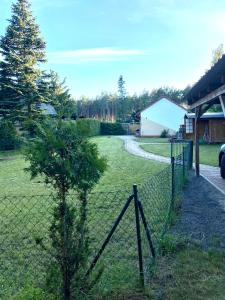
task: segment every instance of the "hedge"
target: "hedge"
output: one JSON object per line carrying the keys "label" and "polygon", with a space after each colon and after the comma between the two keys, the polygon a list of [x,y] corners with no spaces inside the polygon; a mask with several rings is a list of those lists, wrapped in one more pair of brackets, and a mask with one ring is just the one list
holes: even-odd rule
{"label": "hedge", "polygon": [[125,130],[123,129],[121,124],[119,123],[113,123],[101,122],[100,129],[101,136],[102,135],[123,135],[125,134]]}
{"label": "hedge", "polygon": [[79,130],[82,134],[89,137],[94,136],[100,135],[100,122],[99,120],[91,119],[77,119],[76,123]]}
{"label": "hedge", "polygon": [[76,123],[79,131],[84,135],[89,137],[101,135],[123,135],[126,133],[121,124],[119,123],[100,122],[99,120],[91,119],[87,119],[83,118],[85,119],[77,119]]}

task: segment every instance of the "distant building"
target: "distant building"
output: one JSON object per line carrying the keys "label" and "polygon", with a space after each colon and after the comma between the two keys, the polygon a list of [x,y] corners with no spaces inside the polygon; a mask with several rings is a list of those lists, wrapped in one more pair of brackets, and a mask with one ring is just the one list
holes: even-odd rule
{"label": "distant building", "polygon": [[44,115],[50,115],[55,116],[57,113],[55,109],[51,104],[46,103],[42,103],[39,105],[39,109],[42,111]]}
{"label": "distant building", "polygon": [[[225,122],[224,113],[222,112],[209,112],[205,113],[199,118],[198,123],[199,128],[198,131],[199,139],[209,143],[225,142]],[[194,140],[195,134],[195,113],[189,113],[185,115],[184,124],[184,138],[186,139],[190,139]]]}
{"label": "distant building", "polygon": [[181,124],[183,124],[184,117],[187,112],[186,109],[171,100],[167,98],[163,97],[150,104],[148,107],[141,111],[140,132],[140,136],[153,137],[159,137],[164,129],[169,131],[169,135],[174,135],[179,129]]}

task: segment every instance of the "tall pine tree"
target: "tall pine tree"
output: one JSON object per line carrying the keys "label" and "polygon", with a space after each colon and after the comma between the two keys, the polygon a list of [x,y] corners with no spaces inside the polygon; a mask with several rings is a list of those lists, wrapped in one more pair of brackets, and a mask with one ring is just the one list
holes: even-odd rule
{"label": "tall pine tree", "polygon": [[39,63],[45,62],[45,43],[40,37],[40,32],[31,11],[29,0],[17,0],[16,4],[12,4],[12,14],[5,36],[0,37],[0,52],[2,55],[2,61],[0,61],[0,114],[6,117],[10,117],[16,119],[32,119],[38,112],[37,103],[43,102],[43,96],[40,91],[40,83],[41,71],[39,68]]}
{"label": "tall pine tree", "polygon": [[120,121],[125,121],[126,117],[126,98],[126,93],[125,82],[122,75],[120,75],[118,81],[118,89],[119,107],[116,109],[118,110],[117,113],[118,116]]}

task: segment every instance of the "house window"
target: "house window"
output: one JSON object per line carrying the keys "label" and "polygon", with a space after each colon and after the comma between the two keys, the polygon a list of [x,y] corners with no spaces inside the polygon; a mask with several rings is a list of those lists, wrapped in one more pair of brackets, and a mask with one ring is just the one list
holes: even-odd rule
{"label": "house window", "polygon": [[193,120],[192,119],[188,119],[188,117],[185,121],[186,131],[186,133],[193,133]]}

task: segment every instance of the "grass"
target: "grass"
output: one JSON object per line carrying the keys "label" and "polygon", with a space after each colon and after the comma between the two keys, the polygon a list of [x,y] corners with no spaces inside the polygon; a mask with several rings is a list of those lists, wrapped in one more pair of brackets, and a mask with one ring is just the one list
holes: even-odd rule
{"label": "grass", "polygon": [[[44,242],[49,246],[48,231],[51,221],[52,208],[54,201],[50,195],[50,188],[45,186],[41,177],[31,182],[30,177],[23,169],[28,166],[21,153],[15,152],[1,153],[4,158],[1,162],[0,176],[1,197],[0,208],[1,223],[0,230],[0,243],[1,247],[0,258],[1,263],[0,282],[0,299],[8,299],[20,289],[25,286],[43,285],[46,270],[44,266],[49,260],[48,254],[36,246],[35,239],[44,237]],[[100,154],[106,156],[108,160],[108,169],[90,196],[89,203],[89,220],[91,247],[92,256],[98,250],[122,208],[128,196],[131,192],[133,183],[141,184],[154,174],[165,168],[165,165],[133,156],[125,151],[121,140],[113,137],[97,137],[92,140],[98,144]],[[107,248],[99,262],[99,266],[105,266],[105,271],[100,283],[101,291],[107,293],[112,289],[118,289],[124,292],[135,287],[137,283],[138,272],[136,268],[136,239],[133,204],[129,208],[124,219],[116,232],[112,241]],[[156,201],[151,203],[151,209],[156,208],[162,212],[166,207]],[[76,203],[76,196],[72,194],[70,201]]]}
{"label": "grass", "polygon": [[146,144],[140,145],[141,148],[146,151],[152,153],[166,157],[170,157],[170,145],[169,143],[166,143],[162,144]]}
{"label": "grass", "polygon": [[[97,299],[211,299],[223,299],[221,295],[224,295],[224,282],[225,270],[224,257],[193,248],[183,248],[176,252],[177,247],[168,240],[164,241],[164,257],[158,257],[156,268],[153,278],[150,282],[149,291],[144,294],[136,292],[138,285],[138,269],[136,243],[136,233],[133,203],[129,208],[99,262],[96,270],[104,266],[104,272],[97,287],[93,292],[98,295]],[[51,299],[43,293],[43,285],[45,281],[46,271],[45,265],[49,260],[48,254],[35,245],[35,237],[43,237],[45,244],[49,245],[48,230],[50,223],[53,204],[53,200],[49,195],[50,190],[43,183],[41,177],[34,182],[30,182],[29,175],[23,171],[27,164],[20,153],[12,153],[11,160],[1,160],[2,167],[0,170],[1,188],[7,196],[0,203],[0,243],[1,247],[0,256],[1,265],[0,270],[0,299]],[[131,188],[133,183],[141,183],[148,178],[162,170],[161,174],[154,177],[153,190],[148,183],[144,190],[140,190],[146,215],[151,224],[151,230],[154,237],[159,227],[164,224],[170,202],[165,186],[167,182],[165,165],[132,156],[124,151],[121,140],[111,137],[99,137],[92,140],[98,144],[101,155],[105,155],[108,160],[108,169],[91,195],[89,201],[89,221],[91,248],[92,256],[98,250],[122,208]],[[143,233],[142,236],[144,258],[148,257],[144,267],[149,266],[149,248]],[[73,194],[69,201],[77,201]],[[33,197],[37,192],[42,196]]]}
{"label": "grass", "polygon": [[155,273],[150,283],[151,289],[151,299],[180,300],[180,299],[185,300],[193,299],[200,300],[220,300],[225,299],[225,287],[224,283],[225,271],[225,254],[217,251],[204,251],[198,246],[192,245],[188,245],[183,249],[178,249],[176,253],[169,253],[165,256],[158,259],[156,267]]}
{"label": "grass", "polygon": [[[165,165],[151,161],[147,161],[141,158],[136,157],[126,152],[123,148],[122,140],[112,137],[99,137],[91,139],[98,144],[100,154],[107,157],[108,163],[108,168],[104,175],[95,189],[95,191],[110,189],[108,190],[123,189],[131,189],[133,183],[139,184],[148,177],[162,169]],[[0,152],[0,158],[4,158],[0,162],[1,166],[0,171],[0,179],[1,195],[27,195],[36,193],[37,194],[49,194],[50,190],[43,182],[41,177],[31,181],[30,176],[24,169],[28,166],[28,162],[25,161],[23,155],[17,151],[11,151],[7,152]]]}
{"label": "grass", "polygon": [[[214,166],[218,166],[218,155],[220,150],[221,144],[210,144],[208,145],[200,145],[200,163],[202,164]],[[164,156],[166,157],[170,157],[170,144],[155,144],[149,145],[151,144],[148,144],[144,145],[140,145],[141,148],[146,151],[152,153]]]}
{"label": "grass", "polygon": [[100,181],[95,190],[95,191],[102,190],[102,187],[112,190],[112,189],[131,188],[133,184],[140,184],[143,182],[153,174],[162,170],[166,165],[160,163],[143,159],[130,154],[125,151],[123,147],[123,143],[120,139],[112,137],[97,137],[92,140],[97,143],[99,148],[100,154],[107,157],[109,167]]}
{"label": "grass", "polygon": [[169,142],[169,138],[153,138],[141,137],[137,137],[136,136],[135,141],[142,143],[167,143]]}

